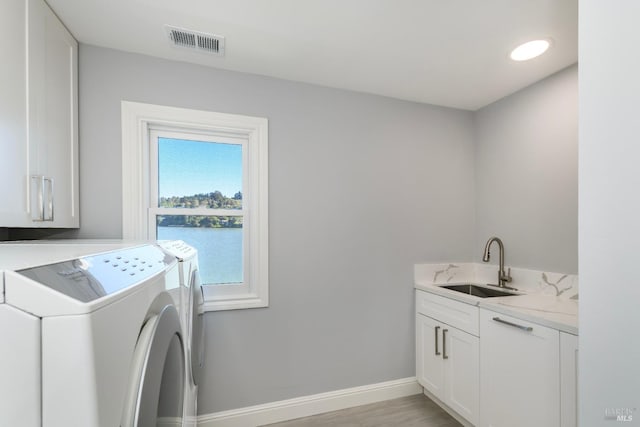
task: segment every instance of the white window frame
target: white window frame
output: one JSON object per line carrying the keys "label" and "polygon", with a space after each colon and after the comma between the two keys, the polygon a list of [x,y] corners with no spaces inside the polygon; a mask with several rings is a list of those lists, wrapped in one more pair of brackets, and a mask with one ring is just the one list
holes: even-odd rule
{"label": "white window frame", "polygon": [[[152,191],[158,184],[150,182],[154,167],[150,163],[151,154],[150,132],[155,129],[220,135],[235,140],[245,140],[248,148],[242,152],[248,166],[243,168],[243,196],[244,272],[244,283],[240,285],[217,285],[203,286],[206,311],[267,307],[268,301],[268,119],[262,118],[133,102],[121,101],[122,123],[122,175],[123,205],[122,230],[124,239],[143,240],[155,240],[155,217],[158,208],[150,203],[158,197]],[[179,209],[178,215],[203,215],[192,210]],[[227,215],[219,210],[208,210],[207,215]]]}

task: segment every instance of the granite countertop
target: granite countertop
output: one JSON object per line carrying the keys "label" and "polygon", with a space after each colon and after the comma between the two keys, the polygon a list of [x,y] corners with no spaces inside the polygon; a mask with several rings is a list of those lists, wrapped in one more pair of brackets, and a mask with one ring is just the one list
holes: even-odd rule
{"label": "granite countertop", "polygon": [[[578,335],[578,300],[545,295],[520,293],[518,295],[487,298],[480,298],[443,288],[438,284],[434,284],[427,281],[415,281],[415,288],[421,290],[446,297],[469,304],[508,315],[575,335]],[[454,283],[446,283],[450,285]]]}

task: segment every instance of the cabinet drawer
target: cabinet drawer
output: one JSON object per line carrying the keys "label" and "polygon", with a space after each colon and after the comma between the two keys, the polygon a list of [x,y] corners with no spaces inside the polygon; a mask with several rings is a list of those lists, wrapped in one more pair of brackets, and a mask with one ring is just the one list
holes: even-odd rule
{"label": "cabinet drawer", "polygon": [[478,307],[474,306],[448,298],[422,291],[416,289],[416,311],[421,314],[428,316],[451,326],[462,330],[475,336],[479,336],[479,311]]}
{"label": "cabinet drawer", "polygon": [[480,309],[480,404],[482,409],[480,427],[560,427],[561,402],[560,389],[559,331],[550,328],[492,311]]}

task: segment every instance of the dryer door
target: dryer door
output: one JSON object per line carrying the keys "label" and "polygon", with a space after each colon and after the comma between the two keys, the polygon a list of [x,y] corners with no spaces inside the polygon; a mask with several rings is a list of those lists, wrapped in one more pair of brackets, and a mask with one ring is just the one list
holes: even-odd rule
{"label": "dryer door", "polygon": [[204,354],[204,299],[201,287],[199,272],[196,268],[192,273],[190,281],[190,311],[191,315],[190,324],[190,333],[191,341],[190,345],[191,351],[191,371],[193,382],[197,386],[200,379],[202,369]]}
{"label": "dryer door", "polygon": [[132,376],[130,388],[123,415],[122,427],[131,427],[182,426],[182,420],[184,400],[184,374],[185,370],[184,349],[180,323],[177,311],[173,305],[166,305],[157,315],[153,316],[145,323],[140,334],[134,355]]}

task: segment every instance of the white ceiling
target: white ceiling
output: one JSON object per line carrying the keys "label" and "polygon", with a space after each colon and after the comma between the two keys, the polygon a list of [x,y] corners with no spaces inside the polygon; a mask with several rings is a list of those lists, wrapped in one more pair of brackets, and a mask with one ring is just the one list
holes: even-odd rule
{"label": "white ceiling", "polygon": [[[475,110],[522,88],[576,62],[578,46],[578,0],[107,0],[47,0],[50,5],[81,43],[95,45],[220,68],[458,108]],[[170,47],[164,24],[226,36],[226,55],[220,58]],[[528,62],[516,63],[507,58],[510,50],[521,42],[544,37],[553,38],[553,46],[547,54]]]}

